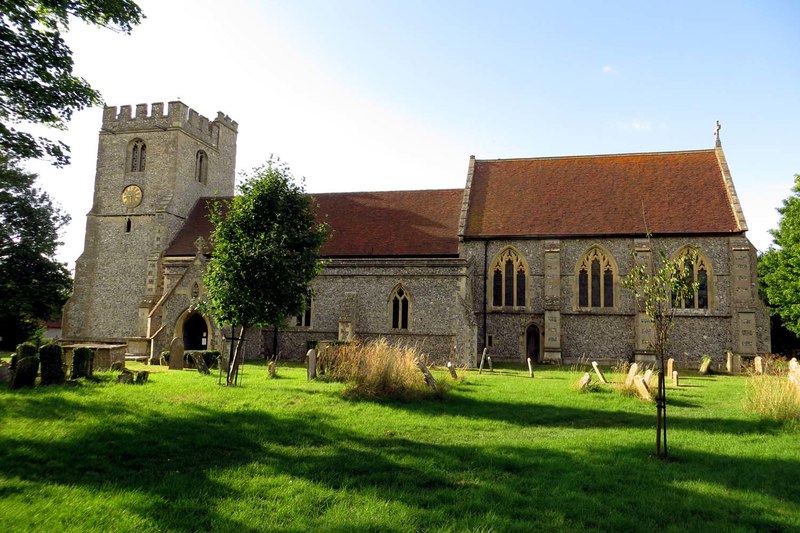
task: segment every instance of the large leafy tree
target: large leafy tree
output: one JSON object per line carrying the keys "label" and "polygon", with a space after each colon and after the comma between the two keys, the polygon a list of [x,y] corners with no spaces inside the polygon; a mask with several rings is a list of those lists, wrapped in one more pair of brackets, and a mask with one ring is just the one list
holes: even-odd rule
{"label": "large leafy tree", "polygon": [[58,315],[70,292],[72,281],[65,265],[55,260],[55,253],[59,242],[58,231],[69,221],[69,217],[54,206],[48,195],[33,186],[37,175],[23,171],[4,156],[0,156],[0,332],[3,347],[9,348],[29,337],[37,328],[40,322]]}
{"label": "large leafy tree", "polygon": [[[303,185],[296,183],[289,168],[283,163],[270,159],[266,164],[253,170],[239,187],[239,194],[229,201],[218,204],[211,216],[214,229],[211,238],[213,252],[203,278],[209,290],[206,306],[218,323],[240,326],[239,339],[246,327],[280,327],[288,316],[302,314],[311,282],[321,269],[319,250],[328,237],[327,225],[317,223],[311,197],[305,194]],[[239,341],[229,366],[228,383],[232,381],[236,371],[241,341]]]}
{"label": "large leafy tree", "polygon": [[102,103],[100,94],[89,85],[87,81],[74,75],[72,53],[62,37],[62,32],[68,30],[70,18],[75,17],[88,23],[127,33],[144,17],[137,4],[130,0],[0,0],[0,152],[19,159],[50,157],[56,165],[67,165],[69,148],[65,144],[18,130],[15,125],[27,122],[63,129],[74,111]]}
{"label": "large leafy tree", "polygon": [[800,336],[800,175],[795,175],[795,184],[792,189],[793,195],[785,199],[782,207],[778,208],[780,217],[777,229],[769,230],[773,237],[773,246],[759,257],[758,268],[762,293],[766,298],[773,314],[779,315],[784,326],[795,334]]}

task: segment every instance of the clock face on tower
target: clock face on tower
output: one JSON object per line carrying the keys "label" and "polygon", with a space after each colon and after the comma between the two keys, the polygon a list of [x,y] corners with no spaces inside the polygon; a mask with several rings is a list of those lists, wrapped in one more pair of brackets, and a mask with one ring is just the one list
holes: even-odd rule
{"label": "clock face on tower", "polygon": [[142,191],[140,187],[136,185],[130,185],[125,187],[122,193],[122,203],[125,207],[129,208],[133,208],[138,206],[141,202],[142,198]]}

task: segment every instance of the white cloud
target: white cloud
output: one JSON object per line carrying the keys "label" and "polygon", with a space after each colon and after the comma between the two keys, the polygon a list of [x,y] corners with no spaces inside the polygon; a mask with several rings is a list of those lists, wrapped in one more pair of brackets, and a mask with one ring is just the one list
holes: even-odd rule
{"label": "white cloud", "polygon": [[606,65],[602,67],[602,73],[606,75],[610,75],[618,73],[617,72],[616,68],[615,70],[611,65]]}

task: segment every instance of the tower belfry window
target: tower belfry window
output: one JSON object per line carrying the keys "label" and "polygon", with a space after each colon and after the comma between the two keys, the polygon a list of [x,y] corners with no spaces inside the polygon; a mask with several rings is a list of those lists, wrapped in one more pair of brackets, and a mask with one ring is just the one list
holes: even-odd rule
{"label": "tower belfry window", "polygon": [[146,144],[140,139],[133,141],[130,153],[130,167],[129,165],[130,172],[143,172],[145,168],[146,158]]}
{"label": "tower belfry window", "polygon": [[207,183],[208,156],[203,150],[199,150],[196,154],[195,181],[205,184]]}

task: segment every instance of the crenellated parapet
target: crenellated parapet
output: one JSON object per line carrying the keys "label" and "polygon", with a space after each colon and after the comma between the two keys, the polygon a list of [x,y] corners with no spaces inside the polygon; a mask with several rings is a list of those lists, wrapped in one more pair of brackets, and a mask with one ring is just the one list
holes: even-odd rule
{"label": "crenellated parapet", "polygon": [[206,117],[198,113],[179,100],[167,103],[166,110],[163,103],[143,104],[138,104],[134,107],[129,105],[105,107],[104,111],[101,131],[114,134],[132,131],[140,131],[148,129],[159,130],[181,129],[207,143],[217,147],[219,140],[220,127],[225,127],[235,133],[238,131],[238,123],[222,112],[218,112],[215,120],[211,121]]}

